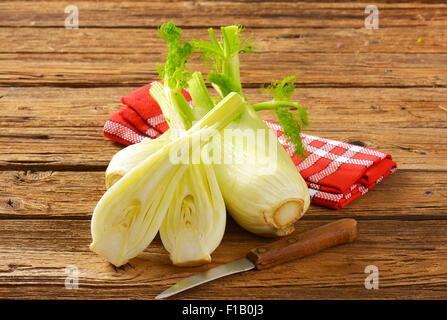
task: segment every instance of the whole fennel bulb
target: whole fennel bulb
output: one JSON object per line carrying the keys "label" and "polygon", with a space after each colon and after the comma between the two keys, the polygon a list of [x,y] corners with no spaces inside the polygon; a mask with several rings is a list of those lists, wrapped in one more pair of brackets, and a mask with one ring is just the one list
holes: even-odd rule
{"label": "whole fennel bulb", "polygon": [[247,148],[242,148],[230,143],[224,143],[222,147],[224,154],[232,156],[233,158],[242,157],[242,161],[225,161],[214,165],[216,174],[228,211],[237,222],[244,228],[253,233],[264,236],[280,236],[288,234],[294,231],[294,223],[308,210],[310,203],[310,197],[307,185],[295,166],[293,162],[273,133],[258,116],[251,106],[247,105],[240,121],[231,123],[226,129],[240,130],[240,132],[261,132],[264,137],[264,148],[258,148],[262,144],[257,144],[254,151]]}

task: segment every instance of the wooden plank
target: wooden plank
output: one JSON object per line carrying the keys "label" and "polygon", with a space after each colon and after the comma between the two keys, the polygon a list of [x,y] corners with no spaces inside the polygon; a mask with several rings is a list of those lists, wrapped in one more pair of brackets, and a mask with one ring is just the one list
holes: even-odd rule
{"label": "wooden plank", "polygon": [[[248,2],[176,1],[169,2],[163,1],[140,2],[120,1],[103,1],[94,3],[87,1],[77,1],[75,5],[79,8],[80,27],[155,27],[169,19],[174,19],[177,24],[183,26],[204,27],[225,25],[231,23],[236,23],[252,27],[288,27],[293,24],[297,26],[362,28],[367,15],[364,11],[369,2],[358,3],[306,2]],[[73,3],[68,2],[40,1],[36,2],[14,1],[14,3],[0,3],[0,16],[1,26],[30,27],[63,27],[65,18],[69,15],[64,13],[65,6]],[[446,26],[446,4],[398,3],[380,3],[380,27]]]}
{"label": "wooden plank", "polygon": [[[119,97],[131,91],[126,88],[92,89],[42,89],[18,88],[13,90],[5,89],[1,91],[3,96],[0,100],[1,131],[0,167],[6,169],[10,166],[17,168],[43,166],[49,168],[95,167],[103,170],[115,152],[121,149],[121,146],[102,137],[102,127],[107,118],[118,108]],[[444,170],[447,166],[447,144],[442,142],[447,139],[446,114],[443,100],[446,95],[446,89],[420,89],[416,91],[406,90],[401,91],[368,89],[358,91],[353,89],[302,89],[299,94],[305,106],[310,106],[309,112],[312,123],[306,131],[311,134],[363,145],[391,153],[402,169],[417,169]],[[257,100],[256,91],[248,90],[248,97]],[[266,119],[276,119],[268,112],[262,112],[262,117]]]}
{"label": "wooden plank", "polygon": [[[447,248],[444,243],[447,227],[447,221],[416,221],[373,220],[359,222],[360,235],[356,242],[328,250],[263,272],[251,271],[221,279],[190,290],[175,297],[181,299],[366,299],[400,298],[405,299],[425,298],[438,299],[446,298],[447,273],[444,267],[447,262]],[[230,222],[222,242],[213,255],[213,262],[205,266],[190,268],[179,268],[171,265],[158,237],[143,253],[122,268],[116,269],[88,249],[91,240],[89,221],[59,220],[0,220],[0,298],[38,298],[129,299],[149,299],[186,276],[241,257],[251,248],[272,241],[251,235]],[[379,290],[366,290],[363,284],[367,275],[364,271],[367,265],[376,265],[379,271]],[[79,271],[79,289],[67,290],[64,285],[67,274],[64,269],[69,265],[75,265]],[[297,225],[297,232],[303,232],[327,222],[303,220]]]}
{"label": "wooden plank", "polygon": [[[298,86],[365,87],[401,87],[418,86],[426,87],[447,86],[447,76],[442,67],[447,65],[447,54],[413,54],[357,53],[316,53],[286,54],[275,52],[267,52],[254,55],[246,55],[241,61],[241,77],[244,84],[260,84],[292,74],[298,74],[296,82]],[[38,53],[0,54],[0,86],[89,86],[93,87],[116,86],[136,86],[158,78],[156,71],[156,63],[164,62],[165,54],[160,52],[149,52],[145,54],[102,54],[74,53],[60,54]],[[203,63],[197,58],[190,61],[188,68],[192,70],[204,71]]]}
{"label": "wooden plank", "polygon": [[[13,166],[12,168],[44,166],[48,168],[62,168],[66,169],[78,167],[85,169],[89,166],[104,169],[112,157],[122,146],[102,137],[102,128],[83,127],[77,128],[42,127],[38,128],[5,128],[0,136],[0,142],[2,146],[0,153],[0,167],[4,169]],[[447,146],[444,142],[447,136],[447,129],[442,128],[392,128],[386,129],[358,128],[340,127],[328,129],[314,125],[305,132],[314,135],[369,147],[390,153],[403,169],[445,170],[447,166]]]}
{"label": "wooden plank", "polygon": [[[447,52],[447,28],[419,27],[415,30],[407,27],[381,28],[374,30],[363,28],[310,28],[286,27],[284,28],[246,28],[244,32],[247,37],[252,40],[257,52],[261,53],[272,52],[293,55],[300,53],[360,53],[364,52],[373,53],[443,53]],[[160,40],[156,29],[124,28],[111,30],[107,28],[92,28],[75,30],[60,28],[46,28],[44,33],[40,28],[3,28],[3,44],[0,53],[94,53],[119,54],[127,55],[129,52],[141,54],[146,54],[150,52],[166,52],[166,45]],[[183,29],[183,39],[210,39],[206,28]],[[418,42],[419,37],[422,41]]]}
{"label": "wooden plank", "polygon": [[[373,88],[298,88],[293,99],[300,102],[308,111],[312,126],[332,128],[335,122],[342,127],[363,127],[386,128],[447,128],[447,88],[385,88],[381,89]],[[120,98],[132,92],[138,87],[88,88],[16,87],[18,88],[0,88],[0,128],[49,127],[102,127],[107,118],[121,106]],[[270,95],[262,93],[260,89],[252,88],[245,88],[244,92],[250,102],[255,103],[271,99]],[[265,118],[271,117],[270,111],[263,111],[259,113]]]}
{"label": "wooden plank", "polygon": [[[0,218],[18,218],[41,219],[48,218],[71,219],[90,219],[93,209],[105,191],[103,171],[94,172],[64,171],[27,171],[0,171],[0,180],[2,184],[0,188]],[[316,219],[342,217],[349,217],[361,219],[439,219],[444,217],[447,212],[447,185],[445,181],[446,171],[434,172],[399,170],[375,187],[367,194],[351,203],[341,210],[337,211],[313,205],[306,214],[306,219]]]}

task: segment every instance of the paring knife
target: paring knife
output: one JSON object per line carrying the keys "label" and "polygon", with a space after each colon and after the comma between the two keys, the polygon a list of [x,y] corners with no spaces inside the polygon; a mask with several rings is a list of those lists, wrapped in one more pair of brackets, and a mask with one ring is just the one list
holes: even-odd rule
{"label": "paring knife", "polygon": [[301,234],[292,235],[267,245],[250,250],[244,258],[227,263],[189,277],[184,279],[179,282],[155,297],[157,299],[163,299],[215,279],[237,273],[253,269],[262,270],[296,259],[316,253],[330,247],[354,241],[357,238],[358,232],[357,222],[353,219],[342,219],[319,227]]}

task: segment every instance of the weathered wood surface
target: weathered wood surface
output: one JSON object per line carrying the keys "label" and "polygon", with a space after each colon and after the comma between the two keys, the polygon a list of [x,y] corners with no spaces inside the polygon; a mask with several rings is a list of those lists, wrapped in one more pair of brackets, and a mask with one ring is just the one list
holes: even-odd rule
{"label": "weathered wood surface", "polygon": [[[402,169],[422,169],[439,170],[447,167],[447,144],[441,141],[447,141],[447,88],[389,89],[357,88],[299,88],[296,98],[309,110],[312,123],[306,132],[324,137],[357,143],[391,153]],[[0,88],[0,140],[2,144],[0,151],[0,168],[24,166],[32,168],[39,166],[62,168],[95,166],[104,169],[115,152],[123,147],[102,137],[102,127],[107,118],[120,107],[120,97],[131,92],[134,88]],[[246,89],[247,96],[250,101],[258,102],[270,98],[258,89]],[[260,114],[266,119],[275,119],[268,111]]]}
{"label": "weathered wood surface", "polygon": [[[93,209],[105,190],[104,181],[104,173],[100,171],[87,172],[79,171],[37,171],[26,170],[22,171],[0,171],[0,179],[3,183],[0,187],[0,218],[11,219],[24,218],[42,219],[46,218],[59,219],[90,219]],[[360,219],[442,219],[446,216],[447,194],[446,171],[440,172],[434,171],[428,172],[401,170],[398,174],[392,175],[358,201],[355,201],[342,210],[336,211],[322,207],[314,206],[307,215],[307,219],[323,219],[349,217]]]}
{"label": "weathered wood surface", "polygon": [[[364,28],[356,29],[341,27],[327,27],[323,28],[301,27],[293,25],[283,28],[263,28],[247,27],[244,31],[248,39],[255,40],[254,44],[257,54],[262,53],[329,53],[335,54],[344,53],[406,53],[410,54],[437,53],[445,54],[447,47],[447,43],[439,43],[437,39],[446,37],[447,30],[421,26],[416,30],[406,27],[385,28],[370,30]],[[69,30],[62,28],[50,28],[45,28],[45,35],[41,36],[42,28],[3,28],[4,38],[0,53],[86,53],[127,54],[132,53],[147,54],[151,52],[158,53],[166,51],[165,45],[158,36],[156,28],[136,28],[128,27],[120,29],[106,29],[98,27],[84,28]],[[186,28],[183,33],[185,39],[193,38],[197,39],[209,37],[207,29],[202,27]],[[421,42],[416,41],[421,38]]]}
{"label": "weathered wood surface", "polygon": [[[399,298],[404,299],[427,298],[438,299],[447,297],[445,286],[447,282],[447,248],[444,242],[447,225],[445,221],[430,221],[368,220],[359,222],[360,235],[356,242],[333,248],[315,255],[276,267],[272,270],[246,272],[212,282],[173,297],[177,299],[264,299],[343,298]],[[178,268],[171,265],[158,237],[140,256],[132,260],[122,268],[116,269],[88,249],[90,238],[89,221],[69,220],[0,220],[0,293],[2,297],[17,298],[93,298],[121,299],[125,298],[150,299],[182,278],[243,256],[249,249],[264,244],[267,240],[248,234],[230,220],[222,243],[213,255],[213,262],[205,266],[190,268]],[[367,265],[376,265],[380,271],[380,290],[366,290],[364,286],[365,275],[364,270]],[[65,267],[75,264],[79,270],[79,289],[66,290],[64,286],[66,276]],[[311,221],[305,219],[297,225],[297,232],[303,232],[328,222],[327,220]]]}
{"label": "weathered wood surface", "polygon": [[[28,1],[0,2],[0,184],[0,298],[28,299],[59,298],[149,299],[184,277],[243,256],[249,249],[271,241],[246,233],[229,218],[224,240],[214,254],[211,265],[194,268],[172,267],[158,237],[144,253],[122,268],[116,269],[89,250],[91,212],[104,191],[104,170],[113,154],[122,147],[105,139],[101,133],[104,122],[120,105],[119,99],[139,86],[156,79],[155,64],[164,60],[166,49],[156,34],[157,25],[171,19],[184,28],[185,38],[207,37],[206,27],[234,23],[244,24],[256,45],[257,53],[243,57],[241,64],[245,91],[250,101],[258,102],[268,97],[258,90],[259,85],[295,72],[298,76],[296,98],[308,109],[312,123],[306,132],[325,137],[364,145],[391,153],[400,169],[364,196],[338,211],[315,206],[295,225],[298,233],[339,218],[350,217],[359,220],[360,234],[357,242],[269,270],[240,274],[193,289],[176,297],[180,299],[288,299],[447,298],[446,250],[447,222],[447,5],[435,2],[375,1],[380,11],[380,30],[364,29],[365,8],[369,3],[351,2],[202,1],[116,1],[76,1],[80,15],[80,29],[64,29],[65,7],[73,3],[58,1]],[[366,290],[364,268],[376,264],[380,273],[380,290]],[[67,265],[75,265],[80,269],[79,290],[67,290],[64,286]],[[264,119],[276,119],[270,112],[261,112]],[[189,65],[195,69],[199,61],[193,60]]]}
{"label": "weathered wood surface", "polygon": [[[218,26],[234,23],[238,23],[248,27],[288,27],[292,24],[299,26],[306,26],[318,28],[325,27],[363,28],[365,16],[364,9],[370,2],[334,3],[329,2],[257,1],[160,1],[104,1],[92,3],[88,1],[76,1],[81,15],[80,27],[120,28],[129,26],[148,27],[156,27],[168,19],[174,19],[179,26],[186,27],[203,27]],[[72,4],[68,1],[16,1],[0,3],[0,16],[1,26],[38,27],[63,27],[65,18],[64,10],[67,5]],[[380,3],[381,27],[387,27],[446,26],[447,22],[446,12],[447,6],[441,3],[413,3]]]}
{"label": "weathered wood surface", "polygon": [[[297,86],[319,87],[323,86],[342,87],[360,86],[365,87],[443,87],[447,80],[446,71],[447,61],[447,54],[409,54],[365,53],[361,55],[354,53],[304,53],[298,54],[270,52],[245,56],[241,63],[241,75],[244,85],[259,85],[271,79],[280,79],[291,73],[298,73]],[[98,87],[123,85],[136,86],[158,77],[156,71],[156,64],[164,60],[165,54],[149,52],[144,54],[136,53],[110,55],[105,53],[92,54],[84,53],[71,53],[56,55],[48,53],[27,53],[13,54],[5,53],[0,56],[0,67],[2,71],[0,78],[0,86],[81,86]],[[188,66],[191,70],[205,71],[200,63],[193,60]]]}

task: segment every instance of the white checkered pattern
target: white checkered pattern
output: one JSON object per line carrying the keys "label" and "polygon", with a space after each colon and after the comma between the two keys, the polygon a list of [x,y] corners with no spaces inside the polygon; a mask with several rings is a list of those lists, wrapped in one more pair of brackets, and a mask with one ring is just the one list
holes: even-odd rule
{"label": "white checkered pattern", "polygon": [[114,121],[108,120],[107,120],[104,126],[104,132],[106,132],[110,135],[116,136],[122,140],[129,142],[131,144],[139,143],[140,142],[147,139],[147,137],[139,134],[137,132],[130,128],[120,123]]}
{"label": "white checkered pattern", "polygon": [[[321,181],[325,178],[334,174],[341,166],[346,164],[358,166],[367,169],[373,165],[374,161],[367,159],[358,159],[358,154],[363,155],[372,156],[380,160],[385,159],[387,155],[385,153],[360,146],[329,139],[326,139],[302,133],[301,137],[307,153],[307,157],[302,161],[295,165],[300,172],[312,168],[319,161],[323,158],[331,161],[325,167],[318,171],[307,177],[306,181],[308,185],[310,194],[312,199],[318,199],[323,201],[338,202],[342,199],[349,199],[355,194],[364,194],[368,192],[368,187],[355,182],[346,193],[335,193],[322,190]],[[283,131],[281,127],[277,124],[269,121],[265,121],[266,125],[272,130],[279,135],[278,140],[285,148],[288,154],[292,156],[295,150],[292,144],[282,135]],[[376,184],[382,181],[383,176],[376,180]],[[389,173],[395,172],[396,168],[392,168]],[[340,148],[345,150],[340,155]],[[337,154],[333,151],[337,148]]]}

